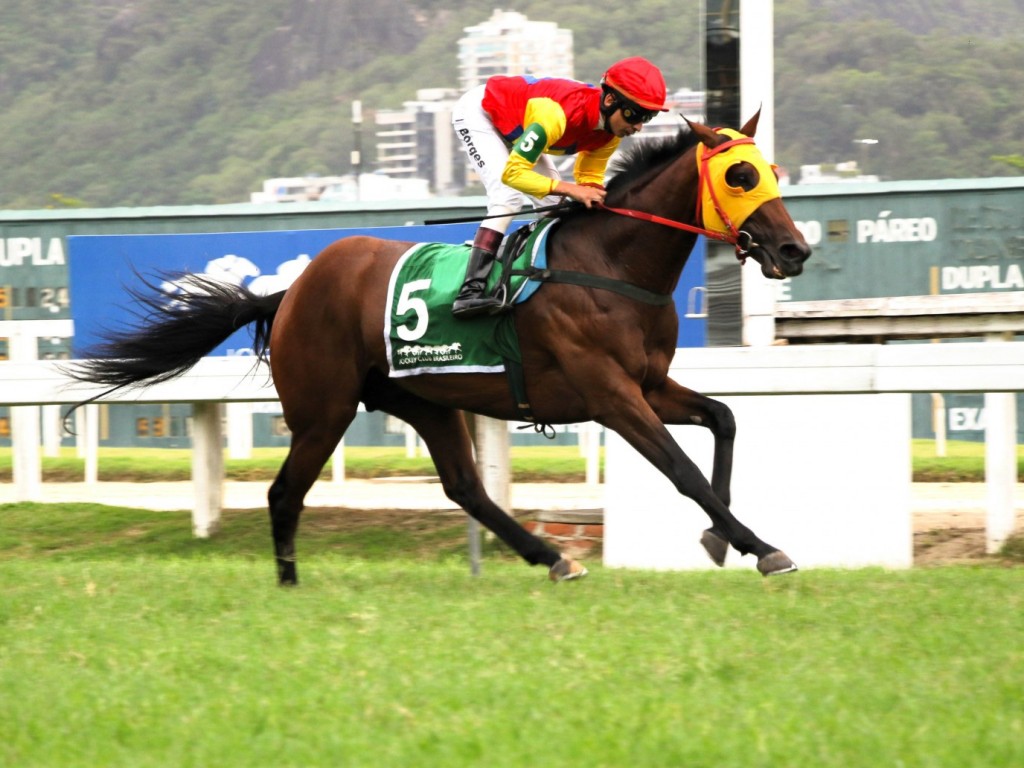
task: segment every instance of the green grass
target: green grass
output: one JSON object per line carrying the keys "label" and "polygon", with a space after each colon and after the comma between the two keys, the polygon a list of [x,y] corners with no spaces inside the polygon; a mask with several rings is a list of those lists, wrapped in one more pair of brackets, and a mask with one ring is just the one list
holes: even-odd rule
{"label": "green grass", "polygon": [[479,579],[468,576],[461,520],[435,520],[421,531],[359,530],[355,542],[314,511],[299,537],[301,586],[288,591],[275,587],[264,512],[233,513],[218,536],[205,542],[190,538],[188,513],[158,513],[99,506],[11,505],[0,506],[0,764],[23,766],[534,766],[557,764],[600,766],[1008,766],[1024,764],[1024,594],[1021,567],[954,567],[901,572],[813,570],[767,580],[748,572],[654,573],[592,567],[591,577],[578,583],[549,585],[543,573],[491,550]]}
{"label": "green grass", "polygon": [[[99,477],[105,481],[169,481],[189,479],[191,455],[187,449],[105,448],[100,451]],[[935,441],[914,439],[912,443],[913,479],[918,482],[982,482],[984,478],[984,444],[949,440],[946,458],[935,457]],[[530,446],[511,448],[513,480],[517,482],[583,482],[587,465],[576,446]],[[346,447],[346,476],[354,478],[434,475],[433,463],[426,457],[406,458],[404,447]],[[226,475],[231,480],[270,481],[275,477],[286,453],[286,448],[255,448],[251,459],[225,461]],[[74,449],[64,448],[59,458],[43,458],[44,482],[81,481],[84,471],[84,461],[75,457]],[[0,448],[0,481],[11,481],[11,452],[9,448]],[[1024,446],[1018,446],[1018,477],[1024,483]],[[328,465],[321,476],[328,477],[330,470]]]}
{"label": "green grass", "polygon": [[[912,443],[912,454],[914,479],[920,482],[984,482],[985,443],[959,441],[947,441],[947,457],[936,457],[935,441],[914,439]],[[1024,446],[1017,445],[1017,474],[1019,482],[1024,482]]]}
{"label": "green grass", "polygon": [[[104,448],[100,450],[99,475],[100,481],[132,481],[143,482],[189,480],[191,472],[191,449],[131,448]],[[581,482],[585,479],[586,463],[576,446],[531,446],[511,448],[512,478],[517,482]],[[353,446],[345,449],[346,476],[354,478],[369,478],[395,476],[423,476],[436,474],[431,459],[424,456],[408,458],[404,447],[375,447]],[[225,459],[225,474],[231,480],[271,481],[276,475],[287,452],[287,448],[255,448],[251,459]],[[46,482],[80,482],[84,473],[84,460],[76,457],[74,448],[62,448],[60,457],[46,457],[42,458],[43,478]],[[12,476],[11,448],[0,448],[0,481],[10,481]],[[330,477],[330,464],[323,469],[322,478]]]}

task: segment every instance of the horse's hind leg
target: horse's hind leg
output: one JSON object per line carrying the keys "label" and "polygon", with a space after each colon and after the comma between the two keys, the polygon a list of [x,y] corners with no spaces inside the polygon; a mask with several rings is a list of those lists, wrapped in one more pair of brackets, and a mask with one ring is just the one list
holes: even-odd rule
{"label": "horse's hind leg", "polygon": [[306,494],[312,486],[355,415],[357,409],[353,408],[323,414],[322,418],[298,428],[293,427],[293,438],[288,455],[268,493],[269,509],[279,583],[283,586],[297,585],[295,537]]}
{"label": "horse's hind leg", "polygon": [[408,422],[426,442],[446,495],[514,550],[531,565],[541,564],[549,566],[549,576],[556,581],[573,579],[586,575],[586,569],[572,559],[563,556],[536,536],[530,533],[491,500],[487,494],[474,464],[470,437],[462,415],[449,408],[430,403],[410,393],[394,388],[385,400],[374,406]]}

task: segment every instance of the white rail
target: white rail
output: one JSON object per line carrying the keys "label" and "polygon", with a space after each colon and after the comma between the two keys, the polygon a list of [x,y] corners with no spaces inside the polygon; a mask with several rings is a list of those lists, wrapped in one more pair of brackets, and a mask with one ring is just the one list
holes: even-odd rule
{"label": "white rail", "polygon": [[[990,519],[1006,520],[1008,503],[1010,521],[1013,515],[1013,485],[1016,479],[1016,414],[1013,393],[1024,389],[1024,343],[1008,341],[1000,343],[976,342],[941,344],[780,346],[776,347],[688,349],[679,350],[673,364],[672,377],[691,389],[711,395],[765,395],[942,392],[984,392],[992,423],[987,444]],[[197,533],[203,536],[215,527],[220,514],[220,489],[223,478],[220,403],[277,400],[267,368],[251,358],[207,358],[181,378],[142,390],[123,391],[100,397],[98,402],[139,403],[193,403],[197,436],[193,461],[196,501],[194,520]],[[62,374],[56,361],[0,362],[0,405],[29,406],[71,404],[102,394],[103,388],[79,385]],[[18,430],[17,424],[30,420],[15,420],[15,456],[38,454],[39,430]],[[16,482],[24,484],[19,496],[30,501],[38,492],[38,479],[16,471]]]}
{"label": "white rail", "polygon": [[[673,377],[692,389],[709,394],[895,393],[908,392],[1014,392],[1024,390],[1024,342],[993,343],[970,342],[945,344],[861,345],[822,345],[758,347],[690,348],[678,350],[672,365]],[[277,399],[267,367],[250,357],[206,358],[181,378],[140,390],[121,391],[101,398],[97,402],[140,403],[273,401]],[[104,388],[76,383],[60,372],[60,361],[5,362],[0,362],[0,405],[72,404],[103,393]]]}

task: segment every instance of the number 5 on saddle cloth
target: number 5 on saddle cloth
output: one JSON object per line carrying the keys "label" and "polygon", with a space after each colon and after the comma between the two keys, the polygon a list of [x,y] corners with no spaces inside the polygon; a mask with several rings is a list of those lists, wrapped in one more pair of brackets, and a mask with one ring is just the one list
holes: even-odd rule
{"label": "number 5 on saddle cloth", "polygon": [[[522,420],[533,421],[533,415],[526,398],[518,339],[512,313],[457,320],[452,316],[450,307],[462,284],[469,246],[431,243],[413,245],[398,261],[390,277],[384,323],[384,333],[391,377],[449,373],[506,373]],[[506,239],[506,248],[488,280],[488,291],[504,296],[510,303],[522,303],[532,296],[540,286],[539,279],[530,279],[530,275],[544,272],[546,263],[545,237],[556,221],[548,219],[524,225]]]}
{"label": "number 5 on saddle cloth", "polygon": [[[478,317],[469,322],[451,316],[450,307],[462,284],[469,246],[420,242],[413,246],[399,259],[391,276],[385,320],[385,339],[392,378],[429,373],[487,373],[504,371],[506,360],[521,361],[512,314]],[[510,235],[503,255],[488,279],[488,292],[506,297],[509,303],[521,303],[531,297],[540,286],[540,281],[528,279],[535,272],[542,272],[546,265],[545,238],[555,220],[544,220],[526,225]]]}

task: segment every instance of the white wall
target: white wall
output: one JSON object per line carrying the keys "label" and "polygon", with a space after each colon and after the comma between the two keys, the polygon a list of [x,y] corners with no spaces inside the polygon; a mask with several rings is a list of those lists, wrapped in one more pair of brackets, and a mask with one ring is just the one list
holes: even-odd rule
{"label": "white wall", "polygon": [[[734,514],[764,540],[786,552],[802,568],[814,566],[856,567],[875,565],[899,568],[912,566],[910,396],[905,394],[851,395],[734,396],[719,398],[733,409],[738,424],[732,488]],[[707,515],[694,502],[678,494],[672,485],[616,434],[606,435],[605,560],[606,565],[666,569],[714,568],[699,542],[701,532],[710,525]],[[708,430],[697,427],[671,427],[673,437],[710,478],[713,439]],[[726,566],[755,568],[755,557],[744,557],[730,549]]]}

